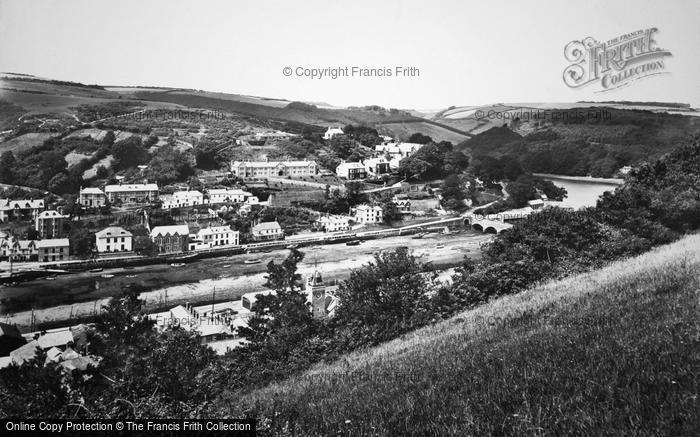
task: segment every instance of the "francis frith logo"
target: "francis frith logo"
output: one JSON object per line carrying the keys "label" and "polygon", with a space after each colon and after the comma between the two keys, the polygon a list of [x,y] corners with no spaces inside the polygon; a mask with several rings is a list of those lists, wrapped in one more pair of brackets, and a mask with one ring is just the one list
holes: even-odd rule
{"label": "francis frith logo", "polygon": [[573,41],[565,46],[565,58],[572,63],[565,68],[563,75],[563,79],[566,85],[572,88],[579,88],[593,84],[599,84],[601,91],[608,91],[628,85],[634,81],[649,76],[667,73],[664,57],[672,55],[668,50],[658,47],[654,38],[657,28],[650,28],[622,35],[605,42],[600,42],[591,37]]}

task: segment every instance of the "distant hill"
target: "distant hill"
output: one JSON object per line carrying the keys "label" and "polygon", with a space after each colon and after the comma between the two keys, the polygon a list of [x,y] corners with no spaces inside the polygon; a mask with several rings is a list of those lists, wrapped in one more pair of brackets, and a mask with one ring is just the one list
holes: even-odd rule
{"label": "distant hill", "polygon": [[271,435],[429,435],[452,436],[475,435],[605,435],[695,435],[700,426],[700,414],[697,408],[698,378],[697,332],[700,328],[697,302],[700,283],[700,236],[693,235],[633,259],[616,262],[600,270],[552,282],[519,294],[504,297],[374,348],[346,355],[329,364],[319,364],[300,376],[238,397],[230,396],[218,400],[221,414],[232,417],[251,413]]}
{"label": "distant hill", "polygon": [[[474,155],[489,155],[495,157],[506,155],[516,158],[526,170],[537,173],[551,173],[581,176],[611,177],[622,167],[657,158],[688,140],[691,135],[700,133],[700,117],[649,111],[606,108],[608,119],[596,120],[576,117],[538,120],[513,119],[484,131],[459,144],[458,148]],[[601,108],[566,108],[561,113],[597,113]]]}

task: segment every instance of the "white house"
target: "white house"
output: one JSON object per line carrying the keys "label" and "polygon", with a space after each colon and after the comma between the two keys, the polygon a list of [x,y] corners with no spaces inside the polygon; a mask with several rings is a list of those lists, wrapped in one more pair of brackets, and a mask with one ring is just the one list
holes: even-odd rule
{"label": "white house", "polygon": [[49,211],[44,211],[37,215],[35,219],[35,229],[39,234],[41,238],[58,238],[63,237],[66,232],[63,228],[64,222],[68,220],[69,216],[60,213],[54,210],[47,210]]}
{"label": "white house", "polygon": [[328,127],[326,132],[325,133],[323,138],[326,140],[329,140],[333,138],[333,136],[338,135],[343,135],[344,133],[342,129],[337,127]]}
{"label": "white house", "polygon": [[39,240],[35,243],[38,255],[38,261],[43,262],[63,261],[69,259],[69,239],[65,238],[58,238],[56,239],[45,239]]}
{"label": "white house", "polygon": [[239,232],[231,230],[231,228],[227,226],[218,226],[216,227],[210,227],[201,229],[197,234],[197,238],[208,248],[226,246],[234,246],[239,244]]}
{"label": "white house", "polygon": [[366,159],[363,163],[365,169],[368,175],[372,175],[375,176],[390,173],[390,162],[383,156],[377,157]]}
{"label": "white house", "polygon": [[120,227],[109,227],[100,231],[95,234],[96,240],[96,248],[98,253],[127,252],[132,250],[133,238],[132,233]]}
{"label": "white house", "polygon": [[375,148],[376,153],[385,156],[389,157],[390,168],[394,169],[398,168],[401,160],[412,155],[424,146],[417,143],[388,143],[386,144],[376,145]]}
{"label": "white house", "polygon": [[81,206],[88,207],[101,207],[105,205],[106,201],[106,195],[101,189],[92,187],[86,188],[81,187],[79,191],[79,202]]}
{"label": "white house", "polygon": [[317,225],[318,229],[327,232],[333,232],[346,231],[350,229],[350,218],[346,216],[334,215],[324,216],[317,220]]}
{"label": "white house", "polygon": [[365,167],[362,163],[358,162],[342,162],[336,169],[336,176],[343,178],[350,180],[363,179],[366,177],[366,171]]}
{"label": "white house", "polygon": [[363,204],[351,209],[351,213],[354,217],[356,222],[362,224],[366,224],[381,223],[383,219],[383,212],[381,206],[374,206]]}
{"label": "white house", "polygon": [[209,203],[239,203],[244,202],[246,198],[252,196],[252,194],[248,192],[244,191],[240,189],[232,189],[229,188],[225,189],[210,189],[207,193],[209,197]]}
{"label": "white house", "polygon": [[204,197],[202,193],[196,190],[192,190],[188,191],[175,191],[172,196],[163,200],[162,207],[164,209],[168,209],[200,205],[204,203]]}
{"label": "white house", "polygon": [[252,228],[252,235],[253,239],[257,241],[270,240],[282,239],[284,237],[284,233],[281,227],[278,222],[274,221],[275,222],[264,222],[257,225]]}

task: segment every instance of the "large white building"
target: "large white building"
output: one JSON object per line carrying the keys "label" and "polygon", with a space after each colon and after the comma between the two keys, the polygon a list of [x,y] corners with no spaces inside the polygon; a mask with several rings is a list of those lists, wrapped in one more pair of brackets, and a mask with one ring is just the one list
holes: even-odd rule
{"label": "large white building", "polygon": [[349,180],[364,179],[366,176],[366,171],[365,167],[362,163],[358,162],[341,162],[336,169],[336,175],[341,178]]}
{"label": "large white building", "polygon": [[290,177],[311,176],[317,174],[317,164],[313,161],[234,161],[231,165],[231,171],[233,175],[242,178]]}
{"label": "large white building", "polygon": [[162,206],[163,209],[168,209],[184,207],[188,207],[204,204],[204,195],[200,192],[196,190],[190,190],[188,191],[175,191],[172,196],[163,199]]}
{"label": "large white building", "polygon": [[159,191],[157,184],[153,183],[148,184],[128,184],[106,185],[104,192],[111,204],[118,203],[125,205],[131,205],[141,203],[147,203],[157,200]]}
{"label": "large white building", "polygon": [[317,220],[317,225],[318,229],[327,232],[333,232],[346,231],[350,229],[350,218],[346,216],[334,215],[327,216],[323,216]]}
{"label": "large white building", "polygon": [[98,253],[127,252],[132,251],[133,237],[132,233],[120,227],[109,227],[100,231],[95,234],[96,240],[96,248]]}
{"label": "large white building", "polygon": [[252,235],[253,239],[257,241],[270,240],[282,239],[284,237],[284,233],[281,227],[278,222],[274,221],[275,222],[264,222],[257,225],[252,228]]}
{"label": "large white building", "polygon": [[368,224],[381,223],[383,219],[383,212],[381,206],[374,206],[363,204],[351,209],[351,213],[354,217],[356,222],[360,224]]}
{"label": "large white building", "polygon": [[204,246],[208,248],[227,246],[234,246],[239,244],[239,231],[233,231],[229,226],[218,226],[214,227],[202,228],[197,234],[197,239],[204,244],[199,246]]}
{"label": "large white building", "polygon": [[207,191],[209,198],[209,203],[240,203],[244,202],[246,198],[252,196],[252,194],[248,192],[244,191],[240,189],[234,189],[229,188],[225,189],[211,189]]}

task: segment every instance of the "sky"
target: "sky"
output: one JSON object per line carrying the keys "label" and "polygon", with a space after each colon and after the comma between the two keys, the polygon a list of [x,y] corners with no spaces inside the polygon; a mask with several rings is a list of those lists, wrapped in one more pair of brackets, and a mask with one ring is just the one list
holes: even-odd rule
{"label": "sky", "polygon": [[[0,0],[0,71],[30,74],[42,77],[106,85],[178,87],[343,105],[368,105],[425,110],[456,106],[511,102],[568,102],[584,100],[619,100],[684,102],[700,107],[700,25],[700,1],[596,0],[581,2],[541,1],[482,1],[422,0],[228,1]],[[601,87],[568,88],[561,77],[568,64],[563,49],[569,42],[590,37],[602,42],[640,29],[658,28],[654,38],[658,46],[671,52],[664,60],[664,74],[644,78],[619,89],[599,93]],[[335,68],[389,68],[392,77],[346,77],[314,79],[304,75],[304,69]],[[416,67],[418,76],[396,76],[396,67]],[[291,68],[292,76],[284,76],[285,67]]]}

